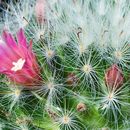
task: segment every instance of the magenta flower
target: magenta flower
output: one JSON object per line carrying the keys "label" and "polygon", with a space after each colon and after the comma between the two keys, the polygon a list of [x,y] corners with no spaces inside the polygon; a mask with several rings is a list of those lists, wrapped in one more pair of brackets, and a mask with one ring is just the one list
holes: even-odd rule
{"label": "magenta flower", "polygon": [[40,72],[39,67],[37,63],[35,55],[32,50],[32,40],[28,46],[26,39],[26,38],[22,29],[21,28],[17,34],[18,43],[16,43],[16,42],[12,35],[6,31],[3,32],[3,35],[1,39],[0,40],[0,72],[1,74],[5,74],[11,81],[17,84],[24,85],[26,86],[24,87],[35,85],[39,85],[41,81],[41,77],[39,76]]}

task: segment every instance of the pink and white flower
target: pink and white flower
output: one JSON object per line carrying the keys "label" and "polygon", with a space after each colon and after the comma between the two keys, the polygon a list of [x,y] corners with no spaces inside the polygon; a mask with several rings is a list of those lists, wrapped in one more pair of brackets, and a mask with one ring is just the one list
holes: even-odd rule
{"label": "pink and white flower", "polygon": [[36,86],[40,84],[41,80],[40,74],[40,70],[37,62],[36,59],[35,55],[32,50],[32,40],[28,46],[26,38],[22,29],[21,28],[17,34],[17,43],[16,41],[11,34],[6,31],[3,31],[3,34],[1,38],[0,39],[0,72],[1,74],[5,74],[12,82],[18,84],[26,86],[24,87],[31,86]]}

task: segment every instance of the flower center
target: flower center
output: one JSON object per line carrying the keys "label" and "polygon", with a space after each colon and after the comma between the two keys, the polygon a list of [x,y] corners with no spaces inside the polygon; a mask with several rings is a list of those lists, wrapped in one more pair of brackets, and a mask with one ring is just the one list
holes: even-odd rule
{"label": "flower center", "polygon": [[21,58],[16,62],[11,63],[14,65],[11,69],[11,70],[16,72],[17,71],[22,69],[25,62],[25,58],[24,60]]}

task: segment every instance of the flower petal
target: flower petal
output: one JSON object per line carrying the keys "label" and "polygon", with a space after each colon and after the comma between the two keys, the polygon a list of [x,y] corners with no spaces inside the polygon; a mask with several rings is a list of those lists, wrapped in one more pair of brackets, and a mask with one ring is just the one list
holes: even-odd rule
{"label": "flower petal", "polygon": [[18,42],[18,44],[26,48],[27,48],[27,43],[25,35],[23,29],[20,29],[17,34]]}

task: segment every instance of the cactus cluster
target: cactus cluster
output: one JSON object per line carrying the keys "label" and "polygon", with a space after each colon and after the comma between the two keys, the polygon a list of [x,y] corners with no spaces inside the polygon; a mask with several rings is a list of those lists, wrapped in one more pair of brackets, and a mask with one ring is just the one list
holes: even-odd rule
{"label": "cactus cluster", "polygon": [[[10,0],[9,4],[5,3],[1,7],[2,13],[0,19],[0,93],[0,130],[130,130],[130,42],[130,0],[18,0],[16,1]],[[6,9],[2,7],[6,4]]]}

